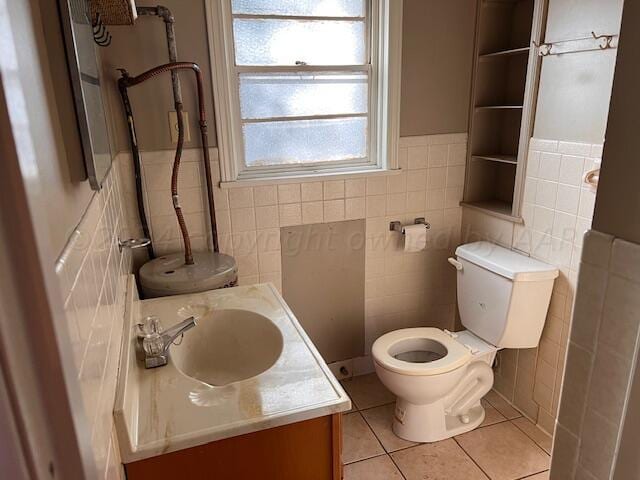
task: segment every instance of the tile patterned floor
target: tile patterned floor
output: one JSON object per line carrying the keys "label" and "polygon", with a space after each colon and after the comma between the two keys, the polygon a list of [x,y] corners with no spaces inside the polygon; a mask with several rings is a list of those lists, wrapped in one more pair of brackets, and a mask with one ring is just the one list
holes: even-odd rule
{"label": "tile patterned floor", "polygon": [[343,416],[343,446],[344,480],[549,480],[551,438],[522,415],[501,397],[492,391],[483,400],[486,414],[483,424],[473,431],[439,442],[428,444],[418,444],[401,439],[393,434],[391,427],[394,397],[379,381],[374,373],[343,381],[342,385],[352,399],[353,409]]}

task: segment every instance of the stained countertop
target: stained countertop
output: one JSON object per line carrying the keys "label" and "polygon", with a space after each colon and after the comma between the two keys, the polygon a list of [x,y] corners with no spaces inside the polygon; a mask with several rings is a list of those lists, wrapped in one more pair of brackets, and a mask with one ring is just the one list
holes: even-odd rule
{"label": "stained countertop", "polygon": [[[346,411],[351,408],[350,400],[281,296],[271,284],[263,284],[230,288],[195,294],[144,300],[138,300],[134,281],[130,281],[125,318],[125,328],[114,416],[123,463],[128,463],[236,436]],[[213,312],[202,316],[201,322],[215,321],[215,311],[227,309],[246,310],[257,313],[271,320],[282,334],[282,352],[272,367],[257,376],[222,386],[212,386],[182,373],[169,358],[168,366],[147,370],[135,357],[135,325],[148,315],[157,315],[164,329],[193,314]],[[197,335],[197,327],[184,335]]]}

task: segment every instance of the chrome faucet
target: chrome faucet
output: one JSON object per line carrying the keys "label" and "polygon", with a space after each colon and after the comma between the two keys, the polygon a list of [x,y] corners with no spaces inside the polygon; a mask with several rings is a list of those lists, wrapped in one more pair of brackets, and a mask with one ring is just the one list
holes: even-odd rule
{"label": "chrome faucet", "polygon": [[144,318],[143,323],[137,324],[137,334],[139,351],[147,369],[163,366],[167,364],[169,355],[169,349],[176,339],[190,329],[197,325],[195,317],[190,317],[166,330],[162,330],[158,318],[154,316]]}

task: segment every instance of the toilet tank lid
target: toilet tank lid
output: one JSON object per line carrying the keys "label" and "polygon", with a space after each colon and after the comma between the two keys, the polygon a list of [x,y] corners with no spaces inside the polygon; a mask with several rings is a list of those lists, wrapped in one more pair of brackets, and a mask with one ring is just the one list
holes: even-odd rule
{"label": "toilet tank lid", "polygon": [[455,252],[458,257],[468,261],[497,274],[515,281],[537,281],[555,279],[559,274],[558,269],[554,266],[532,258],[489,242],[481,241],[459,246]]}

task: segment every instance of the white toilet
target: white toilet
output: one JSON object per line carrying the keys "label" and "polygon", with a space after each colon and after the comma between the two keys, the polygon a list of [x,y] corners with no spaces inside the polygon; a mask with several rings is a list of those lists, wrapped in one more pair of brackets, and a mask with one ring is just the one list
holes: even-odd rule
{"label": "white toilet", "polygon": [[476,242],[458,247],[456,251],[457,260],[450,257],[449,262],[456,267],[458,305],[462,324],[468,329],[457,334],[435,328],[411,328],[394,331],[379,337],[371,348],[377,374],[383,384],[397,396],[392,430],[400,437],[414,442],[434,442],[472,430],[484,420],[484,411],[479,400],[492,388],[493,372],[491,368],[497,350],[503,348],[532,348],[538,345],[549,306],[554,280],[558,275],[557,268],[488,242]]}

